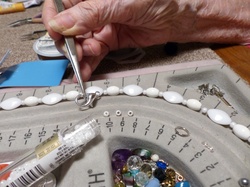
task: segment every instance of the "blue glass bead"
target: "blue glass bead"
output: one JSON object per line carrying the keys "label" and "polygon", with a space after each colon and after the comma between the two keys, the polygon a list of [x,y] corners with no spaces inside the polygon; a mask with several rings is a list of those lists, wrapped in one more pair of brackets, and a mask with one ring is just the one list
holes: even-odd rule
{"label": "blue glass bead", "polygon": [[180,181],[182,182],[177,182],[175,185],[175,187],[191,187],[189,182],[187,181]]}
{"label": "blue glass bead", "polygon": [[141,171],[139,169],[135,170],[137,169],[133,170],[130,170],[131,175],[134,176]]}
{"label": "blue glass bead", "polygon": [[167,176],[165,170],[164,170],[160,168],[156,168],[153,174],[155,178],[156,178],[161,182],[163,182],[166,178]]}
{"label": "blue glass bead", "polygon": [[158,179],[156,178],[154,178],[150,180],[149,181],[145,186],[146,187],[160,187],[160,183]]}
{"label": "blue glass bead", "polygon": [[157,167],[162,168],[160,169],[166,170],[167,166],[167,163],[166,163],[162,161],[157,161],[156,163]]}

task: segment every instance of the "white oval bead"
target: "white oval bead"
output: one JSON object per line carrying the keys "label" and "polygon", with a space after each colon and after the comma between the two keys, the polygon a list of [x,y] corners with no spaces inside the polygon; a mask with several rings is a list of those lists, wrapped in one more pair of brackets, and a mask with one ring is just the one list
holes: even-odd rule
{"label": "white oval bead", "polygon": [[163,93],[163,98],[170,103],[177,104],[182,103],[183,99],[182,95],[179,94],[179,93],[172,91],[167,91]]}
{"label": "white oval bead", "polygon": [[123,88],[123,92],[127,95],[132,96],[137,96],[141,94],[142,94],[143,90],[142,88],[136,85],[129,85],[127,86],[126,86]]}
{"label": "white oval bead", "polygon": [[87,94],[88,93],[94,93],[99,92],[100,95],[104,94],[103,93],[103,89],[99,87],[95,86],[90,86],[92,87],[89,87],[85,90]]}
{"label": "white oval bead", "polygon": [[75,99],[79,94],[79,92],[75,90],[73,90],[68,92],[67,92],[65,96],[67,100],[71,101],[74,100],[75,100]]}
{"label": "white oval bead", "polygon": [[15,97],[7,99],[0,104],[1,108],[5,110],[12,110],[19,107],[22,103],[21,99],[17,98],[18,97]]}
{"label": "white oval bead", "polygon": [[229,115],[225,112],[221,110],[217,109],[209,109],[207,112],[208,115],[211,120],[216,123],[222,125],[229,125],[232,121]]}
{"label": "white oval bead", "polygon": [[197,101],[199,100],[193,99],[188,99],[187,102],[187,104],[186,104],[188,108],[193,109],[191,110],[199,111],[200,110],[202,105],[201,102]]}
{"label": "white oval bead", "polygon": [[239,124],[235,124],[237,125],[234,125],[233,129],[233,133],[238,137],[243,140],[248,140],[248,139],[250,136],[250,131],[246,126]]}
{"label": "white oval bead", "polygon": [[42,98],[42,101],[44,104],[51,105],[55,104],[61,101],[62,99],[62,95],[61,95],[57,93],[51,93],[47,95]]}
{"label": "white oval bead", "polygon": [[120,88],[116,86],[111,86],[107,88],[107,94],[111,96],[114,96],[119,95],[120,91]]}
{"label": "white oval bead", "polygon": [[152,88],[148,88],[146,91],[146,95],[149,97],[150,97],[154,98],[159,96],[159,90],[157,88],[151,87]]}
{"label": "white oval bead", "polygon": [[37,97],[33,96],[31,96],[27,97],[24,101],[24,105],[29,106],[35,106],[39,104],[39,99]]}

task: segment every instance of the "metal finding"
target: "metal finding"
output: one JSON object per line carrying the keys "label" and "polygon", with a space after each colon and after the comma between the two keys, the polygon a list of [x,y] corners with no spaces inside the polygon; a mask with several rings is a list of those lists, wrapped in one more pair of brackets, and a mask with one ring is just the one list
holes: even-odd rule
{"label": "metal finding", "polygon": [[[180,126],[177,126],[175,129],[175,133],[182,137],[188,137],[190,135],[189,131],[185,128]],[[179,132],[182,131],[183,131],[183,133]]]}
{"label": "metal finding", "polygon": [[218,86],[214,84],[213,83],[212,88],[210,88],[208,82],[207,84],[203,84],[199,86],[198,87],[198,91],[199,89],[200,93],[204,94],[205,96],[209,95],[216,96],[223,102],[228,106],[232,108],[235,108],[224,98],[224,94]]}
{"label": "metal finding", "polygon": [[[89,93],[85,95],[84,96],[81,92],[75,99],[75,103],[80,107],[80,110],[85,110],[89,108],[89,107],[93,107],[93,102],[100,97],[100,93],[98,91],[94,93]],[[82,101],[80,100],[83,99]]]}

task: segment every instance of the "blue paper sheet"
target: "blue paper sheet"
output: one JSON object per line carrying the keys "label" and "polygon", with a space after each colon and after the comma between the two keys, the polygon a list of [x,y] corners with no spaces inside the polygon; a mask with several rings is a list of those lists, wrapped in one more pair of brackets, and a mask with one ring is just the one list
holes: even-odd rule
{"label": "blue paper sheet", "polygon": [[24,62],[10,67],[5,70],[4,71],[0,76],[0,87],[33,87],[39,86],[43,87],[44,86],[55,86],[59,85],[62,79],[69,62],[66,58],[61,60],[41,60],[28,62]]}

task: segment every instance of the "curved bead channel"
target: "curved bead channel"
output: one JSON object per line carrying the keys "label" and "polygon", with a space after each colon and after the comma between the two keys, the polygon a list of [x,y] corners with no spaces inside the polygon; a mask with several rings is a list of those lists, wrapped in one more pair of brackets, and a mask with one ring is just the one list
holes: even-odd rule
{"label": "curved bead channel", "polygon": [[[95,86],[88,87],[86,90],[86,94],[97,93],[100,98],[103,95],[115,96],[121,94],[125,94],[132,97],[142,95],[153,98],[160,97],[172,104],[181,104],[187,107],[192,110],[196,111],[208,116],[210,120],[219,125],[228,126],[232,129],[233,133],[239,138],[250,143],[250,130],[245,126],[241,124],[237,124],[236,122],[232,121],[231,117],[225,112],[219,109],[208,109],[205,107],[203,107],[201,102],[195,99],[191,99],[185,100],[182,95],[174,91],[169,91],[161,92],[156,88],[152,87],[145,90],[137,85],[128,85],[121,89],[116,86],[110,86],[105,90],[99,87]],[[0,103],[0,107],[4,110],[12,110],[17,108],[21,106],[35,106],[39,104],[53,105],[58,103],[64,100],[73,101],[79,95],[78,91],[73,90],[66,93],[62,95],[57,93],[52,93],[47,95],[42,98],[38,98],[33,96],[27,97],[26,99],[22,100],[16,97],[13,97],[5,100]]]}
{"label": "curved bead channel", "polygon": [[169,163],[161,159],[159,155],[155,153],[153,153],[149,150],[143,148],[139,148],[131,149],[124,148],[115,150],[112,154],[111,164],[114,178],[114,183],[116,187],[134,186],[147,187],[159,187],[163,186],[186,187],[190,187],[190,183],[178,172],[169,165]]}

